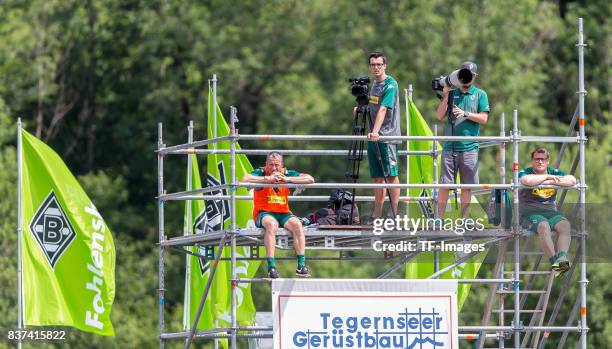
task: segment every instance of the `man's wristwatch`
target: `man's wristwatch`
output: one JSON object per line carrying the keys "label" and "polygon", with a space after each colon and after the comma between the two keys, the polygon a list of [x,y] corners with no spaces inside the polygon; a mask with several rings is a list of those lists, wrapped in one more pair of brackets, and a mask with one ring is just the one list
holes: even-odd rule
{"label": "man's wristwatch", "polygon": [[464,117],[467,118],[469,117],[470,113],[466,111],[464,113]]}

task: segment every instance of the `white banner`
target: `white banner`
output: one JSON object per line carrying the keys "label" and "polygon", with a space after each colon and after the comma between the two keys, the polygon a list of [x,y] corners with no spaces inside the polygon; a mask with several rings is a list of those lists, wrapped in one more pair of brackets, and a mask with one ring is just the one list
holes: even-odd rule
{"label": "white banner", "polygon": [[272,299],[274,342],[274,349],[313,348],[388,348],[433,349],[445,348],[458,349],[457,280],[352,280],[348,279],[324,280],[309,280],[288,279],[272,281]]}

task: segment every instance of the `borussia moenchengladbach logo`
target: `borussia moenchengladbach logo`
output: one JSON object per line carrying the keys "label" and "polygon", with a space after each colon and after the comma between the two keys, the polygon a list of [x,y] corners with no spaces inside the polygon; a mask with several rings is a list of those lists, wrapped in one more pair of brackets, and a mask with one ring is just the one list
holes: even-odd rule
{"label": "borussia moenchengladbach logo", "polygon": [[[209,232],[223,230],[224,222],[230,217],[229,210],[229,202],[226,200],[206,200],[205,210],[199,213],[195,220],[193,226],[195,234],[205,234]],[[207,175],[207,187],[223,185],[227,183],[225,176],[224,162],[220,161],[217,165],[219,174],[219,180],[210,174]],[[221,190],[212,191],[207,194],[214,196],[228,195],[228,189],[223,189]]]}
{"label": "borussia moenchengladbach logo", "polygon": [[47,258],[52,268],[54,268],[56,263],[76,236],[75,232],[52,190],[47,197],[39,207],[36,212],[30,224],[30,230],[35,237],[43,252]]}
{"label": "borussia moenchengladbach logo", "polygon": [[[229,202],[226,200],[206,200],[205,209],[197,216],[193,225],[194,234],[205,234],[208,232],[218,231],[222,230],[225,222],[230,218],[229,207]],[[209,173],[207,176],[207,187],[222,185],[227,184],[225,170],[223,161],[219,161],[217,165],[219,176],[219,180]],[[210,269],[210,263],[200,258],[198,258],[201,275],[203,275]],[[217,196],[222,195],[228,195],[227,189],[221,189],[223,190],[212,191],[207,194]],[[206,249],[200,248],[198,253],[205,255],[206,253]]]}

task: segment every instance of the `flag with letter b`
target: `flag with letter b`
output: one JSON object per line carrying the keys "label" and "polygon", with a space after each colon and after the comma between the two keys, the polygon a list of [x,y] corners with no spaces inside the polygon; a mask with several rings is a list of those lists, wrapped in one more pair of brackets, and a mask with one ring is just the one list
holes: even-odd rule
{"label": "flag with letter b", "polygon": [[26,131],[22,129],[22,190],[20,194],[22,198],[23,290],[23,311],[25,324],[36,326],[72,326],[81,330],[114,337],[114,330],[110,320],[110,313],[115,294],[115,248],[111,232],[98,211],[60,157],[44,143]]}

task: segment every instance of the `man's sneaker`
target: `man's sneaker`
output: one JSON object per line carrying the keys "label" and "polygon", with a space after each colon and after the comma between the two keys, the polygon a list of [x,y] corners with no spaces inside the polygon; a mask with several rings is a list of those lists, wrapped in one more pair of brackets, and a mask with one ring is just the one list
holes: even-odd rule
{"label": "man's sneaker", "polygon": [[431,228],[431,230],[437,231],[444,230],[444,220],[440,218],[435,218],[431,227],[429,226],[427,226],[428,229]]}
{"label": "man's sneaker", "polygon": [[374,225],[374,221],[376,218],[370,216],[364,220],[362,224],[366,226],[372,226]]}
{"label": "man's sneaker", "polygon": [[309,269],[305,266],[296,269],[296,276],[306,278],[311,276],[310,273]]}
{"label": "man's sneaker", "polygon": [[557,272],[561,271],[560,270],[559,262],[558,260],[554,260],[556,261],[552,263],[551,267],[552,271]]}
{"label": "man's sneaker", "polygon": [[555,272],[558,272],[560,268],[559,265],[559,261],[560,261],[559,257],[556,256],[558,255],[555,255],[551,257],[550,256],[549,260],[551,264],[551,270]]}
{"label": "man's sneaker", "polygon": [[279,278],[279,274],[276,268],[270,268],[268,272],[268,278],[274,279]]}
{"label": "man's sneaker", "polygon": [[568,259],[566,255],[562,255],[557,258],[556,263],[558,265],[558,269],[556,273],[555,274],[556,277],[561,277],[565,275],[569,270],[571,266],[571,264]]}

